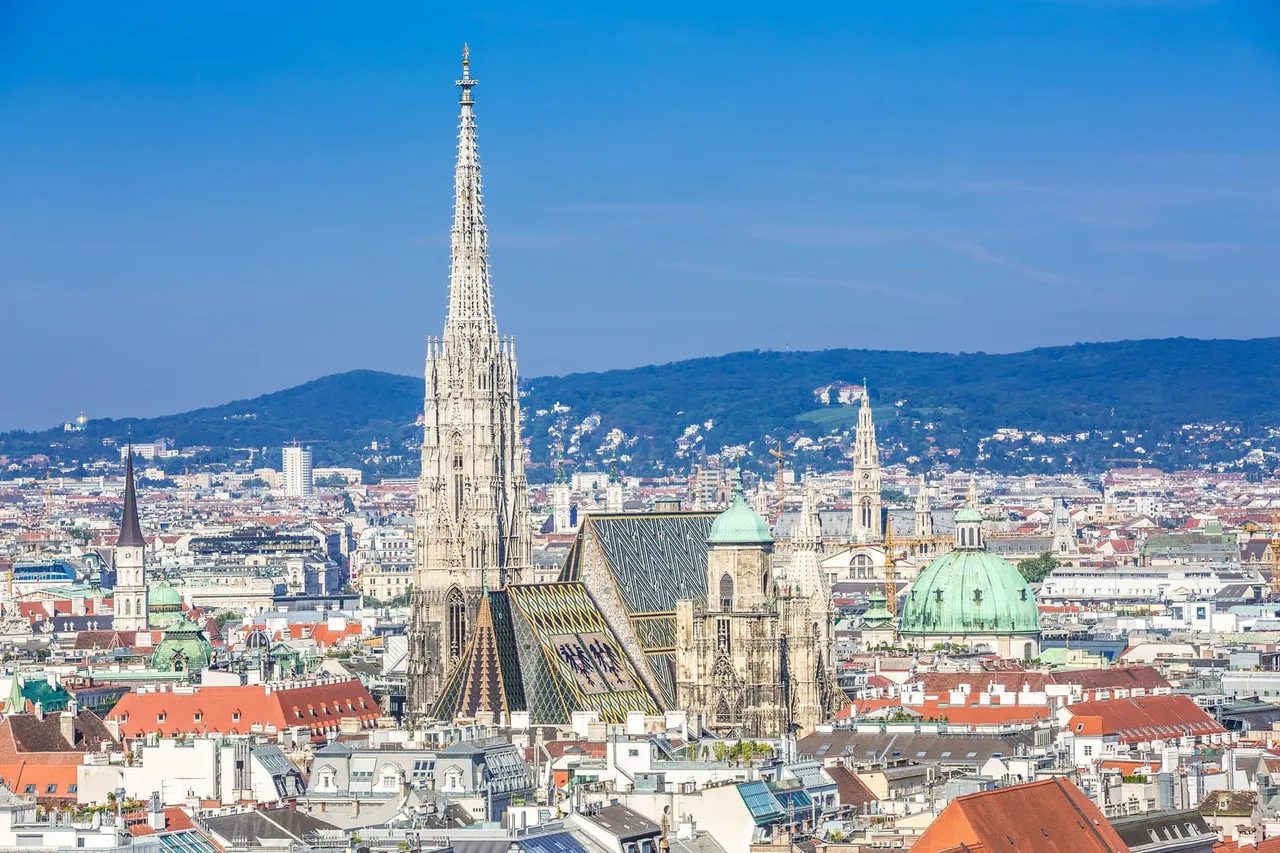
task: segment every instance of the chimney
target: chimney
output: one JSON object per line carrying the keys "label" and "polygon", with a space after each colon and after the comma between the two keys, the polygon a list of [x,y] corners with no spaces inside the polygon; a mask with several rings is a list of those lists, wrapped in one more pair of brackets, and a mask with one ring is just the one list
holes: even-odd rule
{"label": "chimney", "polygon": [[166,818],[161,800],[160,792],[153,792],[150,798],[148,813],[148,825],[154,830],[158,832],[163,831],[166,827]]}
{"label": "chimney", "polygon": [[34,705],[34,713],[37,720],[43,721],[44,717],[44,709],[42,701],[37,700]]}
{"label": "chimney", "polygon": [[78,704],[73,698],[69,703],[67,709],[62,712],[59,719],[60,727],[60,731],[63,738],[70,746],[75,747],[76,743],[76,736],[75,723],[78,712]]}

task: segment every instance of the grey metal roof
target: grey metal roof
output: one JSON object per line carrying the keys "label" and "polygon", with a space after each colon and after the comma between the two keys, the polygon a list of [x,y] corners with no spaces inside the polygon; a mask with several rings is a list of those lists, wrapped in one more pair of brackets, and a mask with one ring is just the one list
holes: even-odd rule
{"label": "grey metal roof", "polygon": [[583,817],[622,841],[643,837],[650,837],[661,833],[661,827],[641,814],[621,804],[613,804],[590,813],[584,813]]}

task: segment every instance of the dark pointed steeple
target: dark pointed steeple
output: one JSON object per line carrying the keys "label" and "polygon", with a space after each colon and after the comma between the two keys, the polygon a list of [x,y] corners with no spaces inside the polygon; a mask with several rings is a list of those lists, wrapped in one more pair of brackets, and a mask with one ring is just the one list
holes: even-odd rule
{"label": "dark pointed steeple", "polygon": [[116,543],[116,547],[145,547],[145,542],[141,529],[137,507],[134,475],[132,446],[130,441],[128,446],[126,476],[126,488],[124,498],[124,506],[120,533]]}

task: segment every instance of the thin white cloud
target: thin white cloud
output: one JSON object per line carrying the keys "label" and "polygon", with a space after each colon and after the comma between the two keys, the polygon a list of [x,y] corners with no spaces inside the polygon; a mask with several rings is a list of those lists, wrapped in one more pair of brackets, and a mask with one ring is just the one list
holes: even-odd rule
{"label": "thin white cloud", "polygon": [[1077,280],[1068,276],[1031,266],[992,251],[970,240],[945,237],[939,237],[935,239],[939,245],[968,257],[977,262],[991,264],[1020,274],[1033,280],[1055,285],[1078,284]]}

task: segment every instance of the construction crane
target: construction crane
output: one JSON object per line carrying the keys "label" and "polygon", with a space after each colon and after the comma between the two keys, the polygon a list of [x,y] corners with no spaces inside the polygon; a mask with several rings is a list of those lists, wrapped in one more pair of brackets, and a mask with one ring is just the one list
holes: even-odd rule
{"label": "construction crane", "polygon": [[1271,530],[1271,536],[1269,544],[1271,555],[1272,579],[1272,593],[1274,598],[1280,599],[1280,509],[1273,508]]}
{"label": "construction crane", "polygon": [[884,588],[887,609],[892,616],[896,617],[896,596],[897,592],[896,577],[896,558],[894,552],[895,543],[894,543],[891,518],[886,520],[883,544],[885,555],[885,579]]}
{"label": "construction crane", "polygon": [[777,459],[776,485],[778,493],[777,500],[777,510],[779,519],[785,510],[785,499],[786,495],[785,482],[785,452],[781,449],[782,445],[780,440],[775,447],[769,448],[769,454]]}

